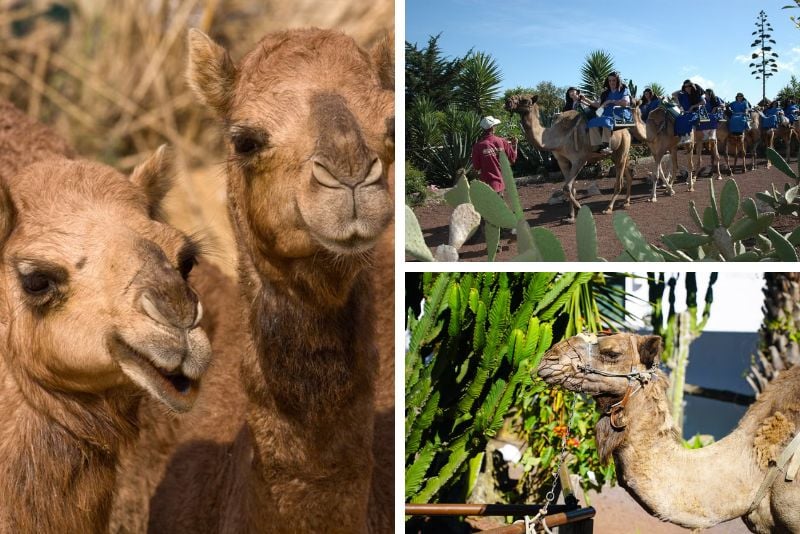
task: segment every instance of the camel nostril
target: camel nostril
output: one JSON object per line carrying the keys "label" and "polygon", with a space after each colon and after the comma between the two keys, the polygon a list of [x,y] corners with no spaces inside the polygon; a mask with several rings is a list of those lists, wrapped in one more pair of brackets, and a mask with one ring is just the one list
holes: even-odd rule
{"label": "camel nostril", "polygon": [[382,163],[380,159],[376,157],[373,162],[365,178],[361,184],[359,184],[363,186],[370,185],[379,181],[383,174],[383,167]]}
{"label": "camel nostril", "polygon": [[192,329],[193,328],[197,327],[202,319],[203,315],[203,308],[202,303],[198,300],[197,302],[195,319],[192,325]]}
{"label": "camel nostril", "polygon": [[172,321],[169,320],[158,308],[147,293],[141,295],[140,301],[143,311],[153,320],[163,325],[171,327],[174,326]]}
{"label": "camel nostril", "polygon": [[345,185],[319,160],[313,157],[312,161],[313,163],[312,172],[313,176],[320,185],[331,188],[340,188]]}

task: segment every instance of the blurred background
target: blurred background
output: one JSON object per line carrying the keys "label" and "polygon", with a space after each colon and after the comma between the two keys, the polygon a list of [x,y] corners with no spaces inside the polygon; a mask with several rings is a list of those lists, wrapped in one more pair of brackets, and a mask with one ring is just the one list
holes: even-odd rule
{"label": "blurred background", "polygon": [[280,29],[311,26],[340,29],[352,36],[362,47],[369,47],[394,27],[394,2],[390,0],[277,0],[273,1],[215,0],[0,0],[0,98],[8,99],[32,117],[48,125],[69,141],[82,157],[107,163],[126,173],[160,145],[167,142],[174,150],[176,165],[176,185],[167,202],[171,222],[185,231],[204,233],[212,243],[213,259],[229,272],[233,273],[233,243],[225,211],[224,150],[219,128],[210,113],[195,99],[185,81],[187,29],[196,26],[226,48],[236,62],[266,33]]}

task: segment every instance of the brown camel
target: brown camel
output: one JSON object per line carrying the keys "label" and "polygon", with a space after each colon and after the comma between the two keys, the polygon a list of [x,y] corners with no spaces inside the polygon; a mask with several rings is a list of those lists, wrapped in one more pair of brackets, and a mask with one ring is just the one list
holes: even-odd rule
{"label": "brown camel", "polygon": [[[660,106],[650,112],[647,118],[646,127],[648,143],[657,165],[657,174],[661,173],[663,181],[668,184],[667,189],[670,195],[674,194],[672,183],[678,175],[679,170],[677,157],[678,151],[679,136],[674,134],[675,118],[664,108]],[[688,160],[687,179],[688,191],[694,192],[695,177],[693,156],[694,148],[694,138],[691,138],[689,143],[685,147]],[[661,160],[668,152],[671,157],[672,169],[670,179],[663,177],[663,171],[661,167]],[[652,202],[656,202],[656,193],[657,179],[653,185]]]}
{"label": "brown camel", "polygon": [[198,31],[190,31],[189,81],[199,96],[220,118],[229,140],[228,177],[229,210],[237,240],[241,299],[226,281],[199,280],[200,293],[210,287],[219,294],[205,301],[227,306],[230,311],[216,312],[218,324],[209,330],[216,357],[195,410],[169,429],[160,417],[142,445],[124,471],[114,530],[139,532],[148,512],[136,499],[142,489],[149,498],[150,532],[390,532],[393,527],[393,312],[384,301],[376,302],[376,282],[383,297],[393,292],[391,222],[393,208],[388,170],[394,161],[394,88],[391,38],[381,43],[369,55],[342,33],[314,29],[281,32],[268,35],[236,65],[225,50]]}
{"label": "brown camel", "polygon": [[719,146],[725,147],[728,135],[727,123],[726,119],[718,122],[716,130],[716,139],[703,140],[704,131],[699,129],[695,129],[694,140],[695,154],[698,159],[698,167],[697,174],[699,175],[703,168],[702,161],[702,149],[707,148],[709,152],[711,173],[711,178],[722,179],[720,164]]}
{"label": "brown camel", "polygon": [[[552,152],[555,157],[564,178],[563,189],[570,203],[570,215],[567,221],[574,222],[576,209],[581,207],[575,196],[575,181],[580,170],[587,164],[602,160],[607,156],[596,153],[590,143],[585,120],[582,114],[576,111],[568,111],[560,114],[550,128],[543,127],[539,118],[538,96],[521,94],[509,97],[505,103],[505,110],[520,115],[524,132],[529,143],[538,149]],[[613,131],[609,144],[612,151],[611,157],[616,169],[617,181],[614,193],[608,207],[602,213],[612,213],[616,199],[621,192],[623,178],[626,174],[632,134],[626,129]],[[628,172],[626,206],[630,205],[631,187],[631,176]]]}
{"label": "brown camel", "polygon": [[[800,532],[800,481],[787,482],[782,472],[771,482],[767,479],[768,471],[800,428],[800,367],[787,370],[763,391],[730,435],[707,447],[691,450],[684,447],[670,415],[666,394],[668,378],[656,368],[662,351],[661,337],[622,333],[598,337],[584,334],[570,338],[555,345],[545,354],[539,366],[539,375],[547,382],[592,395],[603,414],[595,427],[598,451],[603,459],[613,456],[621,485],[650,513],[659,518],[688,528],[703,529],[740,516],[751,531],[759,533]],[[765,480],[764,492],[759,491]]]}
{"label": "brown camel", "polygon": [[781,140],[784,145],[786,150],[784,159],[788,162],[790,161],[791,153],[792,139],[800,141],[800,121],[795,121],[794,125],[787,122],[782,122],[778,127],[775,133],[775,137]]}
{"label": "brown camel", "polygon": [[120,448],[134,441],[138,425],[136,411],[144,395],[157,400],[162,411],[187,411],[198,393],[199,381],[210,360],[210,347],[204,331],[196,326],[203,309],[185,279],[195,262],[197,244],[155,216],[169,185],[163,148],[133,171],[130,179],[101,164],[64,158],[72,153],[61,139],[5,102],[0,103],[0,248],[4,265],[0,273],[0,474],[0,532],[107,532]]}
{"label": "brown camel", "polygon": [[[761,127],[761,121],[762,113],[761,108],[755,107],[749,113],[751,122],[749,129],[744,132],[744,138],[745,146],[749,148],[752,152],[752,160],[751,171],[756,169],[756,165],[757,148],[761,142],[768,146],[772,147],[773,138],[774,134],[774,130],[763,130]],[[767,168],[771,168],[771,163],[767,160]]]}

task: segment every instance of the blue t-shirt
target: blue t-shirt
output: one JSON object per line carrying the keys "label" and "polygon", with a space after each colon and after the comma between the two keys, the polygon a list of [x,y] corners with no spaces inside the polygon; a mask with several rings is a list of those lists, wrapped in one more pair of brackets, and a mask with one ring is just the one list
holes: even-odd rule
{"label": "blue t-shirt", "polygon": [[[693,104],[691,104],[689,94],[684,91],[680,91],[678,95],[678,100],[681,107],[684,112],[689,110]],[[704,96],[700,94],[700,102],[704,102]]]}
{"label": "blue t-shirt", "polygon": [[745,98],[741,101],[735,100],[728,105],[733,113],[746,113],[751,108],[749,103]]}

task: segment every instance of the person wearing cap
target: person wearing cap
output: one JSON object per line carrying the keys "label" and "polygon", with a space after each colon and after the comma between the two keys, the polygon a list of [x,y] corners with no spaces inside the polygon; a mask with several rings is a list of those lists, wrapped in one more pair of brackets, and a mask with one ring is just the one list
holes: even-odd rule
{"label": "person wearing cap", "polygon": [[[609,143],[615,124],[614,107],[623,107],[619,115],[625,122],[629,122],[633,119],[629,108],[631,100],[630,93],[626,85],[621,83],[618,72],[611,72],[606,78],[603,91],[598,102],[592,103],[593,106],[603,110],[602,115],[594,117],[588,121],[587,126],[589,130],[591,146],[596,147],[596,153],[609,156],[613,151],[609,148]],[[597,131],[598,126],[602,133]]]}
{"label": "person wearing cap", "polygon": [[479,172],[480,179],[498,193],[503,193],[505,186],[500,167],[499,156],[500,152],[504,152],[508,158],[510,163],[515,163],[517,156],[517,143],[515,138],[513,143],[495,134],[494,128],[502,121],[492,116],[486,116],[481,119],[480,126],[483,130],[481,137],[473,147],[471,158],[473,167]]}
{"label": "person wearing cap", "polygon": [[683,113],[675,119],[675,134],[680,136],[679,146],[687,144],[692,141],[693,130],[694,126],[699,123],[700,118],[698,111],[705,103],[703,89],[697,84],[688,79],[683,82],[681,90],[673,92],[672,96],[678,103]]}

